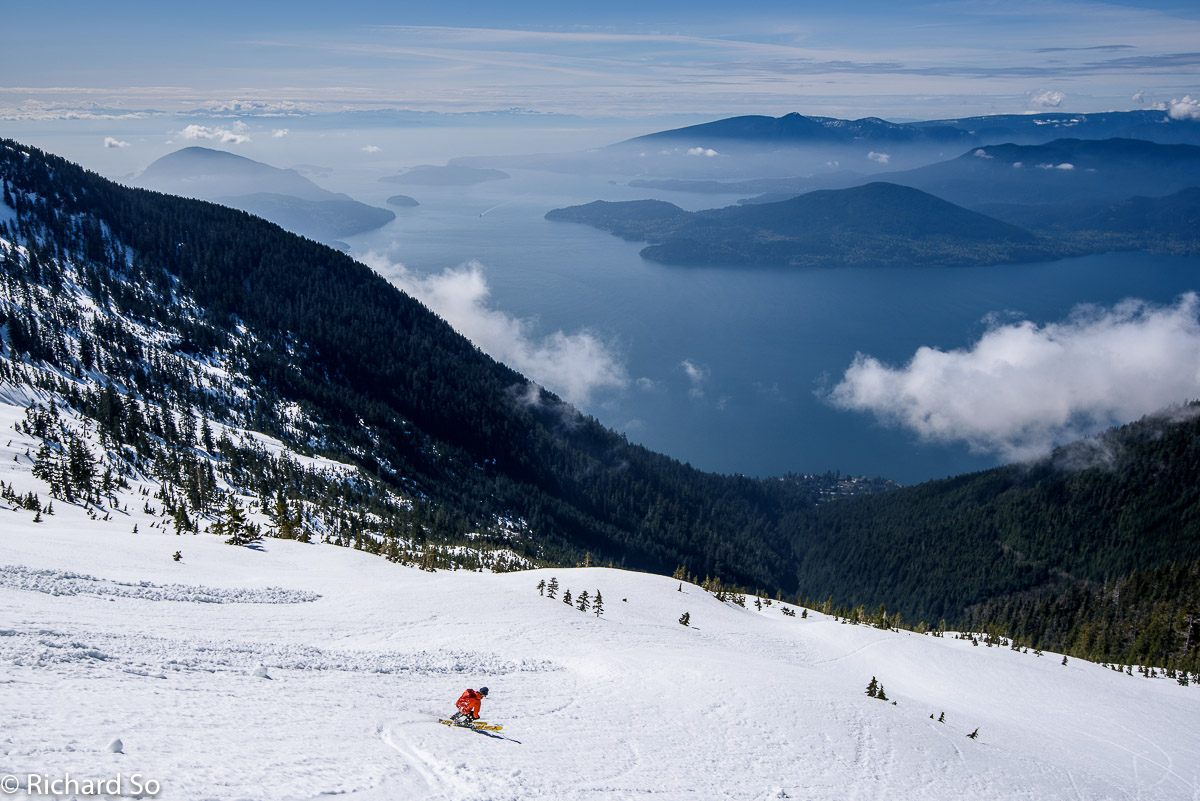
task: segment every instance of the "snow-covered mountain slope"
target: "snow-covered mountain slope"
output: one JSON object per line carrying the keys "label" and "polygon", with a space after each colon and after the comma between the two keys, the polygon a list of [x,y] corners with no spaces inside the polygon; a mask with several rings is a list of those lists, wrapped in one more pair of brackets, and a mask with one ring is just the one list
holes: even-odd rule
{"label": "snow-covered mountain slope", "polygon": [[[136,510],[120,521],[92,519],[78,506],[61,504],[39,523],[28,510],[0,510],[0,772],[35,790],[54,780],[111,780],[159,782],[161,799],[312,799],[333,795],[355,799],[960,799],[1197,799],[1200,792],[1200,687],[1116,672],[1099,665],[945,638],[843,624],[815,612],[786,617],[784,604],[742,608],[665,577],[593,567],[498,574],[419,571],[346,548],[269,539],[252,548],[232,547],[213,535],[173,535]],[[483,717],[505,727],[495,735],[438,726],[464,688],[490,687]],[[539,594],[538,582],[554,577],[562,590],[604,597],[601,618]],[[9,483],[26,469],[12,445],[4,453],[2,479]],[[873,676],[895,704],[863,694]]]}

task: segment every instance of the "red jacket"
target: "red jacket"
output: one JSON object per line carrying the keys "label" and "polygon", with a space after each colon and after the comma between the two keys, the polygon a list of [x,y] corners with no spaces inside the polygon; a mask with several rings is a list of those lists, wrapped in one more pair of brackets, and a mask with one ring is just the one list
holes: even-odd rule
{"label": "red jacket", "polygon": [[477,719],[480,714],[481,703],[483,696],[479,695],[474,689],[467,689],[457,701],[456,706],[461,712]]}

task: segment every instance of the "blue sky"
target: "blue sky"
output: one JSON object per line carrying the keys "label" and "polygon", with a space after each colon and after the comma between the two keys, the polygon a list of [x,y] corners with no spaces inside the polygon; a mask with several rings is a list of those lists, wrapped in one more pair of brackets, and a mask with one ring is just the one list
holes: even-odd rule
{"label": "blue sky", "polygon": [[1200,4],[1176,2],[881,2],[610,2],[587,6],[545,2],[301,2],[270,4],[218,0],[194,5],[128,2],[42,2],[6,8],[6,45],[0,53],[0,120],[169,113],[222,109],[330,112],[348,109],[406,108],[447,112],[522,107],[536,111],[635,118],[673,114],[802,113],[906,119],[1045,110],[1080,111],[1145,108],[1200,95]]}

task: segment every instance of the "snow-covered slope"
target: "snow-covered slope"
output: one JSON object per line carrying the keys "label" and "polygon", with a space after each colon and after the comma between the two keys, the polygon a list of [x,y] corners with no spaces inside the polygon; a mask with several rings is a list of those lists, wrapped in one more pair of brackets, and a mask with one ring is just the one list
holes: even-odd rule
{"label": "snow-covered slope", "polygon": [[[111,780],[159,782],[163,799],[312,799],[333,795],[354,799],[975,799],[1200,799],[1200,687],[1116,673],[1102,666],[958,640],[842,624],[820,614],[785,616],[778,601],[759,610],[720,602],[700,588],[657,576],[590,567],[510,573],[422,572],[346,548],[269,539],[252,548],[232,547],[210,534],[175,536],[133,510],[119,520],[92,520],[80,507],[61,504],[39,523],[29,511],[0,508],[0,773],[35,789],[54,780]],[[464,688],[489,686],[483,717],[505,727],[496,736],[437,725]],[[603,593],[602,618],[540,595],[536,584],[553,576],[572,595]],[[15,441],[0,454],[0,479],[12,483],[27,471]],[[894,705],[863,694],[872,676],[881,681]]]}

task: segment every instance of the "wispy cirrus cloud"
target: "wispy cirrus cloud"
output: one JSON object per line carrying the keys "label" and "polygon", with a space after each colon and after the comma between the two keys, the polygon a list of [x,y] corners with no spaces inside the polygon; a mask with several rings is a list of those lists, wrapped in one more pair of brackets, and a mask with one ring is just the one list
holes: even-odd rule
{"label": "wispy cirrus cloud", "polygon": [[887,424],[905,428],[925,440],[944,443],[963,442],[975,450],[1017,460],[1039,456],[1058,445],[1140,417],[1173,404],[1200,397],[1200,298],[1191,292],[1169,307],[1132,300],[1110,307],[1081,306],[1065,321],[1040,325],[1027,320],[994,325],[971,347],[947,351],[922,346],[904,366],[893,367],[861,352],[826,397],[837,408],[871,413]]}
{"label": "wispy cirrus cloud", "polygon": [[[1165,8],[1131,8],[1094,0],[1017,0],[918,7],[874,4],[869,15],[832,7],[811,15],[784,8],[714,7],[693,15],[659,14],[606,13],[602,24],[568,6],[505,14],[526,24],[499,23],[497,15],[428,11],[419,25],[304,24],[304,9],[283,35],[273,26],[245,27],[231,50],[228,31],[194,30],[194,46],[178,51],[158,75],[163,86],[143,86],[144,65],[111,57],[97,42],[46,70],[34,45],[18,38],[7,47],[9,87],[0,87],[0,117],[45,118],[163,111],[221,116],[286,116],[314,111],[359,110],[398,106],[439,111],[530,107],[538,110],[590,114],[779,112],[800,109],[816,114],[932,117],[1015,109],[1040,86],[1069,86],[1075,110],[1109,110],[1141,88],[1158,97],[1180,96],[1200,68],[1200,21],[1192,14]],[[28,99],[64,101],[56,108],[18,108]],[[226,58],[213,67],[212,45],[224,46]],[[174,29],[167,15],[148,24]],[[55,75],[55,85],[37,85],[46,74]]]}

